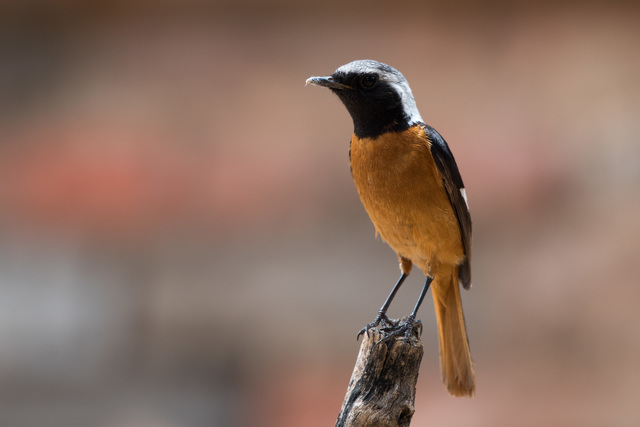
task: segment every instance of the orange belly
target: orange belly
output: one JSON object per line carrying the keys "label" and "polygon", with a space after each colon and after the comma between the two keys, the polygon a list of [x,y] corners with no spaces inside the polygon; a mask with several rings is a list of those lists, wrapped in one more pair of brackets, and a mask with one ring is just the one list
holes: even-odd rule
{"label": "orange belly", "polygon": [[442,179],[431,154],[429,141],[418,125],[403,132],[385,134],[375,139],[359,139],[354,135],[351,142],[351,165],[354,182],[362,202],[378,233],[398,255],[409,259],[426,273],[441,263],[456,265],[462,261],[464,254],[458,223],[442,183]]}

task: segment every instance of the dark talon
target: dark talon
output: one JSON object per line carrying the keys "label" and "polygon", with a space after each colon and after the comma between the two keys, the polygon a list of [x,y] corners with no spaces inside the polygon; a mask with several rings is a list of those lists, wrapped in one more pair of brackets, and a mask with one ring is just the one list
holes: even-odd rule
{"label": "dark talon", "polygon": [[386,315],[387,310],[390,304],[398,290],[408,275],[408,271],[410,270],[411,262],[407,260],[404,260],[402,266],[408,263],[408,267],[404,267],[407,271],[403,270],[401,275],[394,287],[381,308],[374,322],[368,324],[362,329],[358,332],[356,340],[358,340],[362,334],[366,332],[368,337],[368,332],[370,328],[377,326],[382,323],[382,327],[386,327],[388,319]]}
{"label": "dark talon", "polygon": [[402,322],[395,326],[381,328],[381,331],[388,333],[382,338],[380,340],[376,345],[389,340],[399,335],[404,334],[403,344],[406,344],[415,326],[418,326],[420,336],[422,333],[422,321],[416,320],[414,316],[410,315]]}
{"label": "dark talon", "polygon": [[358,332],[356,339],[359,340],[361,336],[365,333],[369,336],[369,329],[373,328],[379,325],[383,325],[382,326],[383,331],[387,326],[386,327],[388,319],[389,320],[385,314],[383,313],[379,313],[373,322],[368,324]]}

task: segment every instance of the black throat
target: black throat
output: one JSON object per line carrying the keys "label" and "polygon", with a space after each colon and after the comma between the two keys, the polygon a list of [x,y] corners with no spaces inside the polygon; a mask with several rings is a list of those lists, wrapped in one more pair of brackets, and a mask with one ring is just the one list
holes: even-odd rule
{"label": "black throat", "polygon": [[389,90],[378,91],[374,94],[364,94],[351,90],[333,90],[343,103],[351,116],[353,121],[355,135],[360,138],[376,138],[384,133],[393,132],[400,132],[406,130],[414,124],[409,122],[410,118],[404,111],[400,96],[393,90],[390,87]]}

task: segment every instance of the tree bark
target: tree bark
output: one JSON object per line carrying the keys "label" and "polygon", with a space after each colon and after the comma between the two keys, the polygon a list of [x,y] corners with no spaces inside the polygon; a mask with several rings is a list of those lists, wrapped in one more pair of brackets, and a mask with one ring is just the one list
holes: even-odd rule
{"label": "tree bark", "polygon": [[[414,404],[418,373],[424,350],[419,335],[421,324],[417,322],[405,343],[403,334],[379,343],[387,334],[378,327],[372,328],[364,334],[360,350],[342,407],[335,427],[384,427],[408,427],[415,411]],[[401,320],[390,320],[391,325],[397,325]]]}

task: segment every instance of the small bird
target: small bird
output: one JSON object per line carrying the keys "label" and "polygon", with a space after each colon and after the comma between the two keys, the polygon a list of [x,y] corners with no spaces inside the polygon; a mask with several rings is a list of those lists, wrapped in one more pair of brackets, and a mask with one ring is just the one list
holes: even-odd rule
{"label": "small bird", "polygon": [[[468,290],[471,286],[471,220],[464,185],[454,158],[446,142],[436,130],[424,122],[418,110],[411,90],[405,77],[395,68],[374,60],[356,60],[340,67],[330,76],[308,78],[307,83],[328,88],[339,97],[351,116],[354,126],[349,153],[352,176],[362,203],[374,225],[376,232],[398,255],[401,275],[373,322],[367,325],[359,332],[358,337],[370,328],[381,324],[393,336],[404,333],[406,337],[417,323],[416,314],[431,285],[438,324],[442,378],[449,392],[455,396],[473,396],[475,391],[475,378],[462,308],[459,285]],[[405,321],[394,327],[386,327],[389,320],[386,313],[391,302],[412,268],[413,263],[425,273],[426,281],[414,309]]]}

